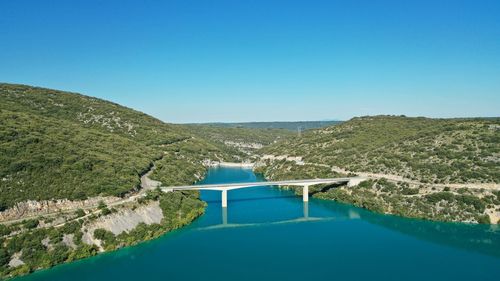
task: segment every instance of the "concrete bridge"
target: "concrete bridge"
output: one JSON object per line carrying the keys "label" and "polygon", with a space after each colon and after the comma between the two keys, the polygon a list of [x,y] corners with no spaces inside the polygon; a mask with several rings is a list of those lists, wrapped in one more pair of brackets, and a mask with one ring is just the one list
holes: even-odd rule
{"label": "concrete bridge", "polygon": [[344,178],[336,178],[314,179],[292,180],[277,181],[257,182],[232,183],[222,184],[191,185],[185,186],[161,187],[161,189],[166,192],[181,190],[212,190],[221,191],[222,201],[222,207],[227,208],[227,193],[229,190],[253,187],[262,186],[301,186],[303,189],[303,202],[309,202],[309,187],[314,185],[323,184],[346,184],[349,186],[354,186],[367,179],[366,178],[360,177],[346,177]]}

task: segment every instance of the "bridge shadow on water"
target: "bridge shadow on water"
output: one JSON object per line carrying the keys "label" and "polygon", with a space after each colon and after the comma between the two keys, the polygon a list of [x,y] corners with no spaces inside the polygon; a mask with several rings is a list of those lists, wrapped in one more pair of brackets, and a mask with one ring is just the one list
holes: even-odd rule
{"label": "bridge shadow on water", "polygon": [[[255,201],[267,200],[286,199],[295,199],[298,197],[294,195],[286,195],[284,196],[269,196],[259,197],[239,198],[231,198],[230,202],[236,202]],[[206,200],[206,198],[204,201],[210,204],[211,203],[220,204],[220,199],[210,199]]]}
{"label": "bridge shadow on water", "polygon": [[307,218],[300,218],[270,222],[256,223],[224,223],[203,227],[201,227],[194,229],[199,231],[208,230],[228,228],[233,228],[254,227],[263,227],[277,225],[292,224],[312,222],[329,221],[339,221],[343,220],[338,218],[332,217],[331,218],[325,217],[311,217]]}

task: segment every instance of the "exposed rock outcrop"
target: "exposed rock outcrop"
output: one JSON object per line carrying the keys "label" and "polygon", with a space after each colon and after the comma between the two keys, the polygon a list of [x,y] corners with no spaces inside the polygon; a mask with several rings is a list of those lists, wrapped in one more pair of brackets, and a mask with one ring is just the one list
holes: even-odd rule
{"label": "exposed rock outcrop", "polygon": [[135,228],[140,223],[151,224],[160,223],[163,218],[163,214],[158,202],[154,201],[148,205],[138,207],[134,210],[130,209],[122,209],[115,213],[98,218],[89,225],[84,226],[90,234],[95,230],[101,228],[110,231],[114,234],[117,235],[125,231],[129,231]]}
{"label": "exposed rock outcrop", "polygon": [[74,242],[74,234],[64,234],[62,240],[63,243],[70,248],[75,249],[77,249],[77,247],[75,243]]}
{"label": "exposed rock outcrop", "polygon": [[37,201],[31,200],[18,203],[13,207],[1,212],[0,213],[0,222],[25,218],[72,210],[75,210],[79,208],[83,208],[96,207],[100,200],[107,204],[119,201],[120,197],[94,197],[85,200],[73,201],[65,199]]}
{"label": "exposed rock outcrop", "polygon": [[48,249],[46,250],[51,251],[53,249],[53,245],[50,243],[50,239],[51,238],[47,237],[45,238],[41,241],[42,245],[43,245]]}
{"label": "exposed rock outcrop", "polygon": [[9,267],[14,268],[26,264],[20,259],[22,255],[22,251],[15,253],[11,258],[11,259],[8,264]]}

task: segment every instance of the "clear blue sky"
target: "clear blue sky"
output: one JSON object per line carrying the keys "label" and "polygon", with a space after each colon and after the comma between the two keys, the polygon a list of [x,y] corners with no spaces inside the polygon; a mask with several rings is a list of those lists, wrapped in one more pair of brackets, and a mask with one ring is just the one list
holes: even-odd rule
{"label": "clear blue sky", "polygon": [[77,92],[110,100],[145,112],[168,122],[305,120],[348,119],[354,116],[378,114],[405,114],[411,116],[447,117],[472,116],[500,116],[500,1],[475,0],[389,1],[366,0],[320,1],[227,0],[179,1],[73,1],[44,1],[2,0],[0,4],[0,81],[33,85]]}

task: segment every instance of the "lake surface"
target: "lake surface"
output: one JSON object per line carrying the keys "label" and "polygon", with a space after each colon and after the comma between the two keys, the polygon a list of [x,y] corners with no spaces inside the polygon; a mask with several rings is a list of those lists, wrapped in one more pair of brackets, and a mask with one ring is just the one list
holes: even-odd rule
{"label": "lake surface", "polygon": [[[208,202],[206,214],[187,227],[149,242],[39,272],[16,280],[67,280],[76,281],[83,280],[102,281],[121,280],[347,280],[500,280],[500,230],[493,226],[472,225],[428,222],[375,214],[358,208],[334,202],[313,199],[306,205],[291,192],[273,187],[265,186],[228,191],[228,212],[223,212],[220,203],[220,191],[202,191],[202,199]],[[254,181],[263,181],[250,170],[235,168],[216,168],[210,170],[203,183],[220,183]]]}

